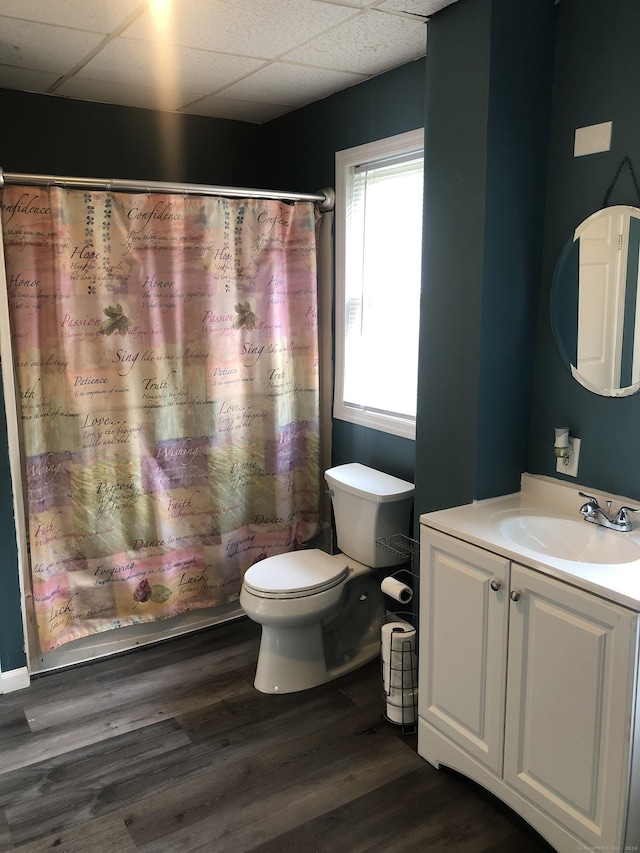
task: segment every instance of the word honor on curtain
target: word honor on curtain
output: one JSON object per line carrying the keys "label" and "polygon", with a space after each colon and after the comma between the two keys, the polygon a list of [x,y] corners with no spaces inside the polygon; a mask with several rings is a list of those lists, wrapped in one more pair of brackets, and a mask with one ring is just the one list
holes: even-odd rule
{"label": "word honor on curtain", "polygon": [[250,200],[10,186],[2,191],[2,214],[12,343],[21,404],[33,595],[41,651],[46,652],[85,635],[224,603],[238,598],[244,571],[257,560],[301,546],[318,532],[319,492],[318,371],[316,264],[316,213],[313,203]]}

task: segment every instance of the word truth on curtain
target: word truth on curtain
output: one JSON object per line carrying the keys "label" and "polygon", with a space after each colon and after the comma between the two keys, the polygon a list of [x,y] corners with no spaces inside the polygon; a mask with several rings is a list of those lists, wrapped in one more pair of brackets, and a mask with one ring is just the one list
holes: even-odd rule
{"label": "word truth on curtain", "polygon": [[2,192],[2,218],[12,342],[21,407],[33,598],[41,650],[45,653],[81,636],[228,602],[238,597],[244,571],[259,559],[301,546],[317,533],[319,497],[318,374],[316,267],[316,213],[312,202],[284,202],[10,186]]}

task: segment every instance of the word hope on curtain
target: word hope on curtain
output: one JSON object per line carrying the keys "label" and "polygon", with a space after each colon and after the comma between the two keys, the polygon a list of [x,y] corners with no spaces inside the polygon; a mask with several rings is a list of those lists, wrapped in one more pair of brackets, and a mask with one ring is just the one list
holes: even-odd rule
{"label": "word hope on curtain", "polygon": [[304,545],[319,529],[318,361],[316,267],[316,212],[313,203],[272,201],[8,186],[2,191],[2,219],[12,344],[21,410],[33,598],[42,653],[78,638],[117,627],[164,618],[238,599],[244,571],[257,560]]}

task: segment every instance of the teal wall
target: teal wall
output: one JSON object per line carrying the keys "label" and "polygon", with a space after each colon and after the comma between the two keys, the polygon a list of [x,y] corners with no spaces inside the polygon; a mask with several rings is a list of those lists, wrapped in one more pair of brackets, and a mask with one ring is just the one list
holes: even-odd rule
{"label": "teal wall", "polygon": [[142,179],[244,186],[255,186],[260,177],[261,161],[255,154],[260,136],[260,127],[239,122],[195,116],[181,115],[17,92],[0,88],[0,108],[3,119],[3,130],[0,140],[0,166],[5,172],[50,174],[88,177]]}
{"label": "teal wall", "polygon": [[544,189],[552,75],[554,16],[553,0],[460,0],[436,16],[430,24],[427,56],[425,230],[416,460],[416,509],[418,513],[519,490],[520,473],[526,469],[528,430],[544,205]]}
{"label": "teal wall", "polygon": [[329,97],[270,122],[264,126],[264,142],[261,150],[263,178],[268,184],[312,192],[326,186],[334,186],[334,152],[424,126],[425,63],[423,59],[408,64],[366,82],[339,92]]}
{"label": "teal wall", "polygon": [[0,556],[0,662],[3,670],[8,671],[25,666],[25,659],[22,640],[23,634],[21,612],[17,549],[15,533],[12,490],[9,468],[8,447],[4,401],[0,379],[0,485],[0,525],[2,529]]}
{"label": "teal wall", "polygon": [[[549,316],[549,296],[555,263],[578,223],[603,206],[604,197],[624,156],[629,156],[640,180],[640,111],[637,105],[637,94],[640,89],[640,4],[635,0],[561,0],[557,17],[554,85],[546,194],[547,201],[544,234],[537,342],[530,425],[529,470],[557,477],[552,449],[554,427],[569,424],[573,434],[581,438],[578,478],[565,478],[595,490],[600,489],[640,500],[640,455],[637,448],[640,420],[640,394],[620,400],[594,395],[573,380],[561,361],[553,341]],[[575,158],[573,154],[574,134],[576,128],[607,121],[613,122],[611,151]],[[640,205],[630,173],[625,167],[609,199],[609,204]]]}

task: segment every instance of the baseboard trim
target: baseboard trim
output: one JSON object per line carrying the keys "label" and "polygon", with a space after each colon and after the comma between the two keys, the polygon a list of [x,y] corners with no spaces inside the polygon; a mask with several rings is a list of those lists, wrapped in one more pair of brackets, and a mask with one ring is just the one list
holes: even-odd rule
{"label": "baseboard trim", "polygon": [[29,673],[27,667],[22,668],[0,673],[0,693],[8,693],[29,687],[30,682]]}

